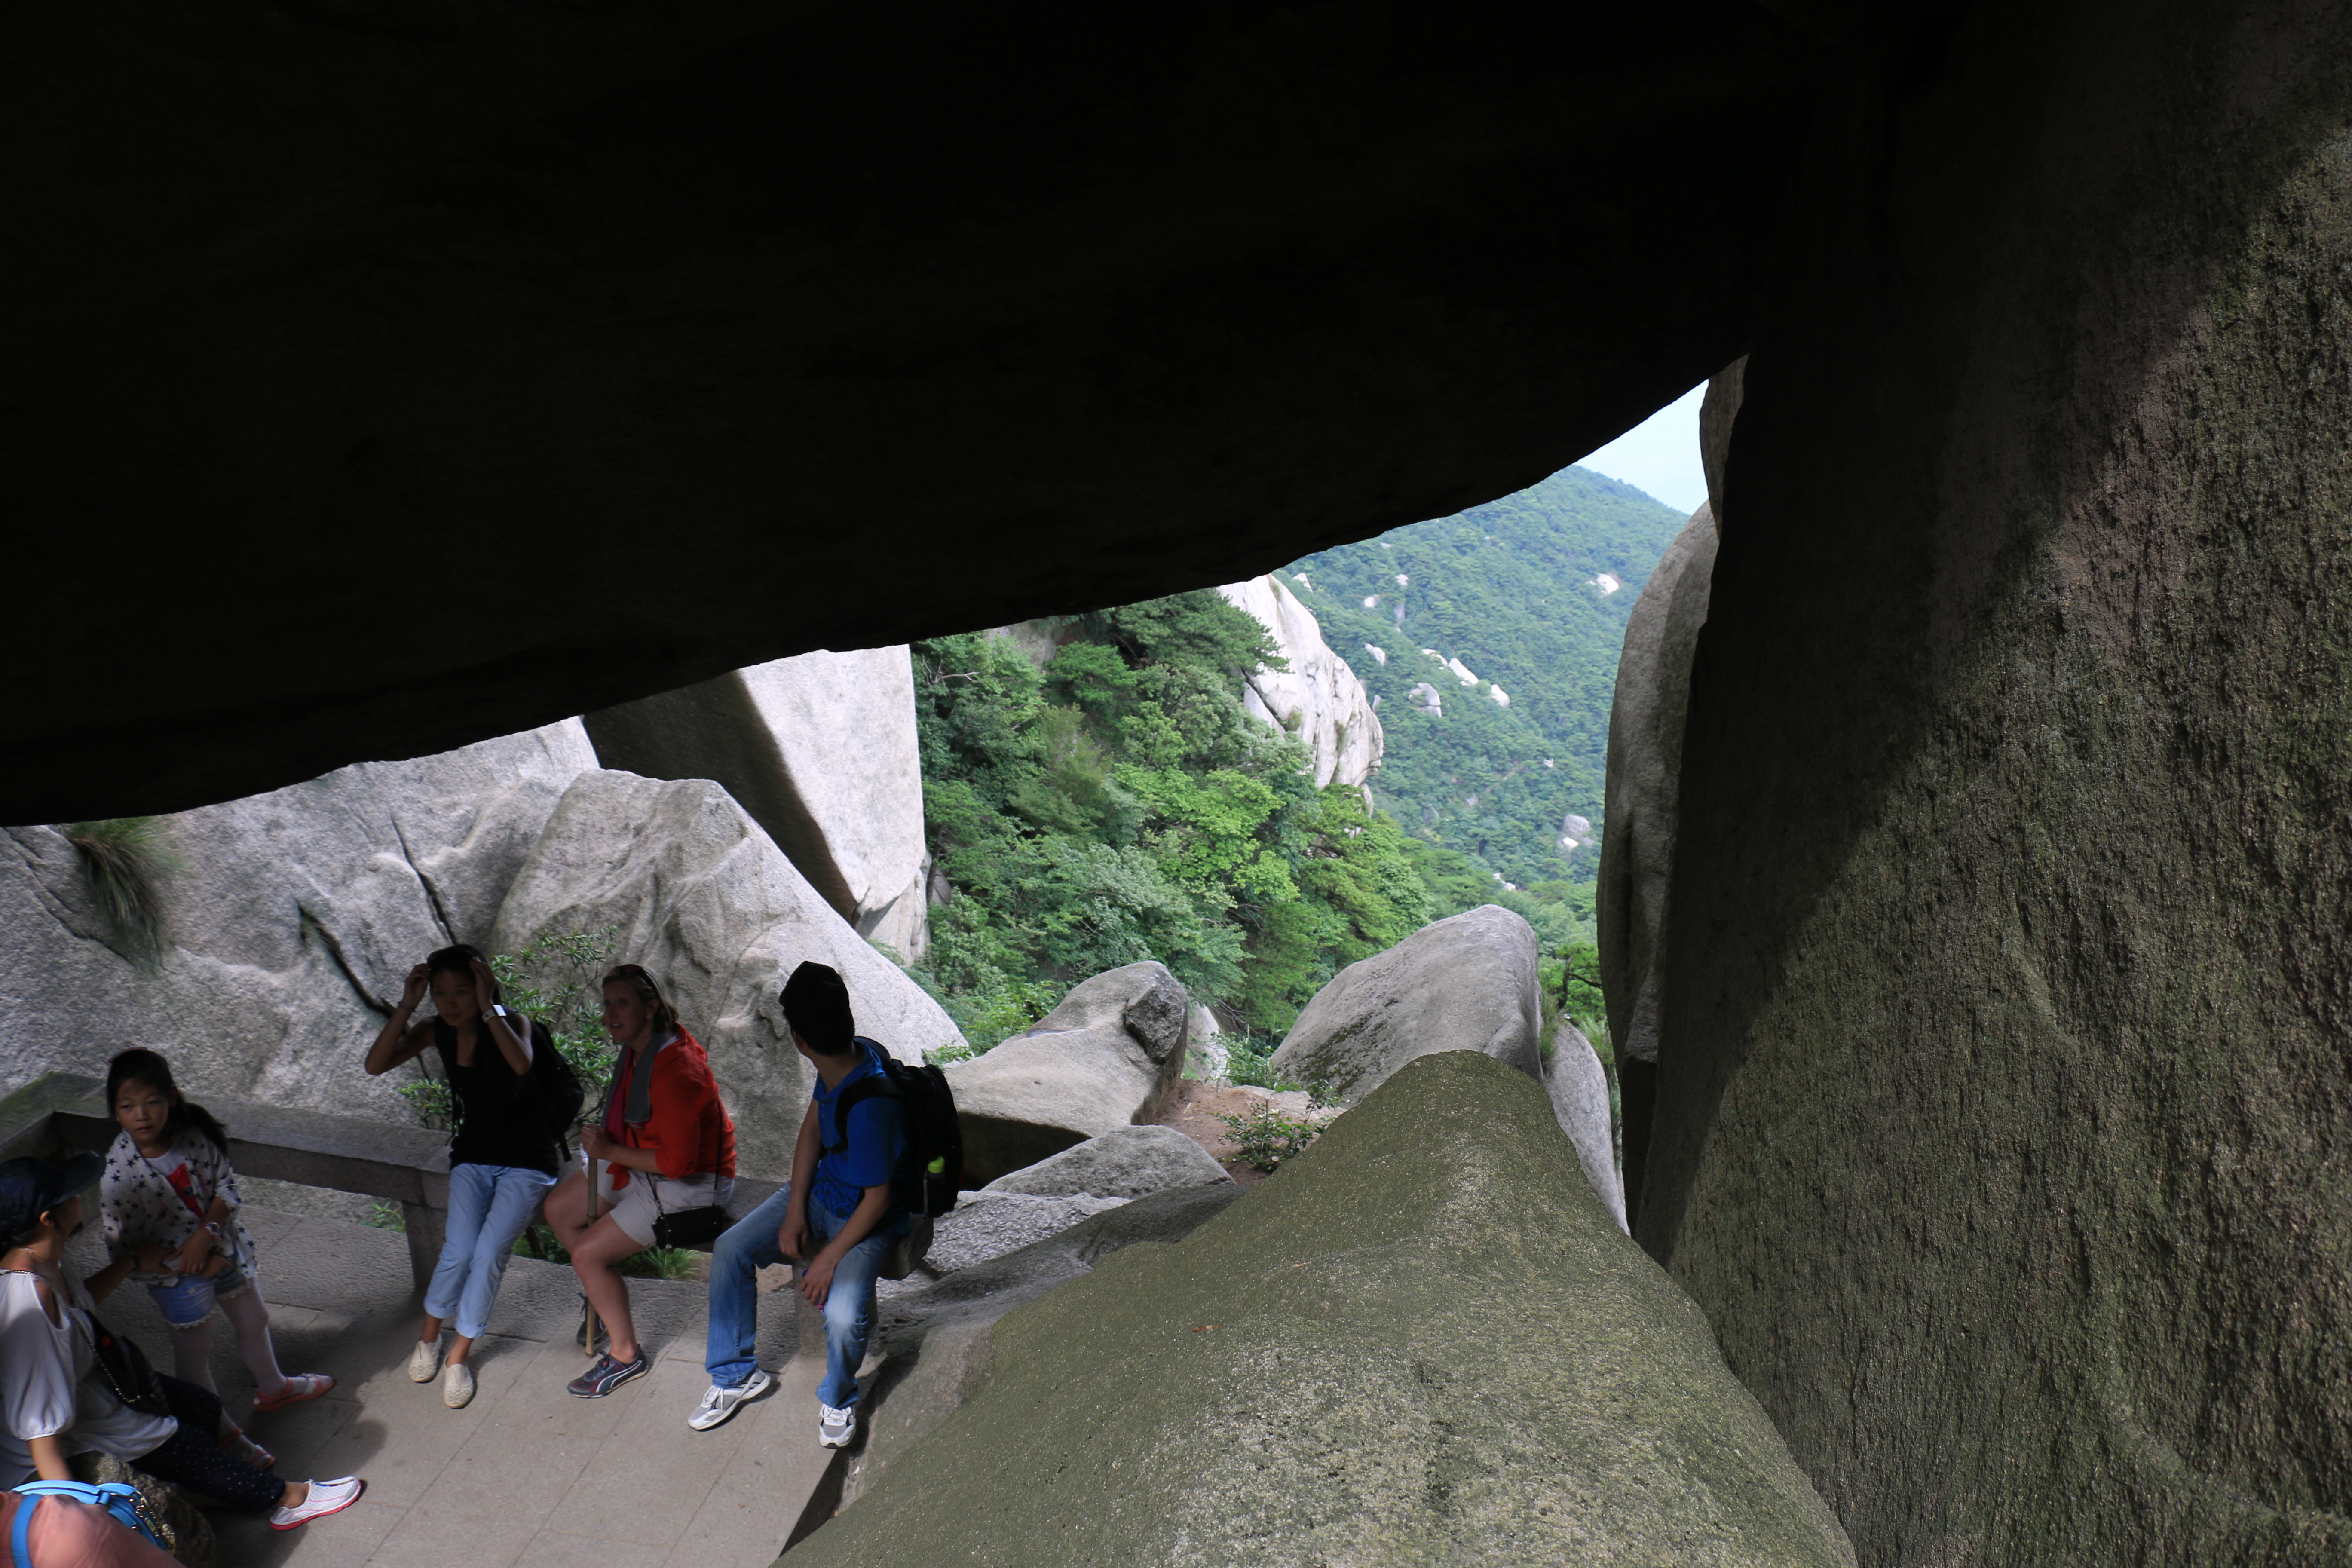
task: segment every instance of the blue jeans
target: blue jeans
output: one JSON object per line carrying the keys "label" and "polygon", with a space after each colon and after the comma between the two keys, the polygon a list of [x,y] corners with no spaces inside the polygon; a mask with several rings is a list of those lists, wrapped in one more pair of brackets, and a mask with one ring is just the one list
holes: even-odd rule
{"label": "blue jeans", "polygon": [[[777,1235],[792,1207],[793,1191],[787,1185],[731,1226],[714,1245],[709,1275],[709,1306],[706,1365],[714,1386],[740,1386],[756,1370],[757,1268],[786,1261],[777,1246]],[[879,1226],[843,1256],[834,1274],[824,1309],[828,1364],[817,1394],[823,1404],[837,1408],[852,1407],[860,1396],[856,1376],[864,1358],[874,1315],[876,1278],[893,1238]],[[824,1246],[846,1221],[819,1202],[808,1203],[809,1237],[804,1253]]]}
{"label": "blue jeans", "polygon": [[427,1316],[447,1320],[454,1316],[457,1333],[471,1340],[482,1336],[514,1243],[555,1178],[534,1169],[485,1165],[469,1162],[454,1166],[450,1173],[450,1202],[445,1242],[426,1291],[425,1308]]}
{"label": "blue jeans", "polygon": [[149,1285],[148,1292],[168,1323],[174,1328],[192,1328],[208,1321],[216,1299],[233,1296],[253,1283],[235,1263],[212,1278],[189,1275],[169,1284]]}

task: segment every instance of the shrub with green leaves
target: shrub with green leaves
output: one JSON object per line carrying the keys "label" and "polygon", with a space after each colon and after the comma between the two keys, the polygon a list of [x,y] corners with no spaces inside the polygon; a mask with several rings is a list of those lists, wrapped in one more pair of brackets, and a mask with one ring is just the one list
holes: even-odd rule
{"label": "shrub with green leaves", "polygon": [[1291,1117],[1272,1105],[1260,1104],[1245,1114],[1219,1115],[1216,1120],[1223,1125],[1237,1149],[1236,1158],[1254,1169],[1271,1174],[1285,1160],[1296,1158],[1312,1145],[1328,1122],[1330,1107],[1318,1099],[1310,1102],[1313,1108],[1306,1118]]}

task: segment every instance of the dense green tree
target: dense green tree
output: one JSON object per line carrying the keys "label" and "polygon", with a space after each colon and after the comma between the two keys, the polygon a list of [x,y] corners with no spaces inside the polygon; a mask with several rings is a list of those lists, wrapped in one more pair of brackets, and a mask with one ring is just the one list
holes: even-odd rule
{"label": "dense green tree", "polygon": [[929,847],[954,891],[934,918],[933,949],[917,973],[945,1003],[975,1045],[987,1047],[1042,1015],[1072,982],[1146,957],[1166,963],[1198,1000],[1223,1005],[1255,1032],[1277,1034],[1339,965],[1395,942],[1428,918],[1429,899],[1393,821],[1367,814],[1356,791],[1315,789],[1298,741],[1249,719],[1239,700],[1246,669],[1280,663],[1262,626],[1208,590],[1060,621],[1053,629],[1066,640],[1042,670],[1013,640],[979,632],[928,640],[914,647]]}

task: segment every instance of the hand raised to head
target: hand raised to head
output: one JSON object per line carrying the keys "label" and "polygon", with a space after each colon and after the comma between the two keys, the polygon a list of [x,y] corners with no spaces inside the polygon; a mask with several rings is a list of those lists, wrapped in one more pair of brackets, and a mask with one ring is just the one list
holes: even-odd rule
{"label": "hand raised to head", "polygon": [[428,993],[430,979],[428,966],[422,962],[412,968],[405,978],[401,1006],[413,1013],[421,1004]]}

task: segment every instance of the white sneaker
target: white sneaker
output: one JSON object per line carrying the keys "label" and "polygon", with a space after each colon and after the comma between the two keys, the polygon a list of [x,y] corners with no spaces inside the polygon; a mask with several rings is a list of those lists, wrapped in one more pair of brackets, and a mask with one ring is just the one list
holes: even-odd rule
{"label": "white sneaker", "polygon": [[855,1407],[835,1408],[820,1403],[820,1444],[825,1447],[838,1448],[846,1447],[855,1436],[857,1417]]}
{"label": "white sneaker", "polygon": [[462,1408],[470,1402],[476,1392],[476,1380],[469,1364],[462,1363],[451,1363],[445,1370],[443,1381],[445,1405],[451,1409]]}
{"label": "white sneaker", "polygon": [[337,1479],[310,1481],[305,1501],[297,1508],[279,1507],[271,1511],[270,1525],[274,1531],[286,1531],[299,1527],[312,1520],[341,1511],[359,1500],[367,1483],[357,1478],[342,1478]]}
{"label": "white sneaker", "polygon": [[712,1384],[690,1417],[688,1424],[691,1430],[701,1431],[712,1429],[729,1420],[739,1406],[766,1392],[772,1384],[770,1373],[755,1368],[751,1375],[740,1385],[731,1388]]}
{"label": "white sneaker", "polygon": [[408,1374],[413,1382],[421,1384],[432,1381],[440,1369],[441,1350],[437,1337],[433,1341],[418,1341],[412,1349],[408,1363]]}

